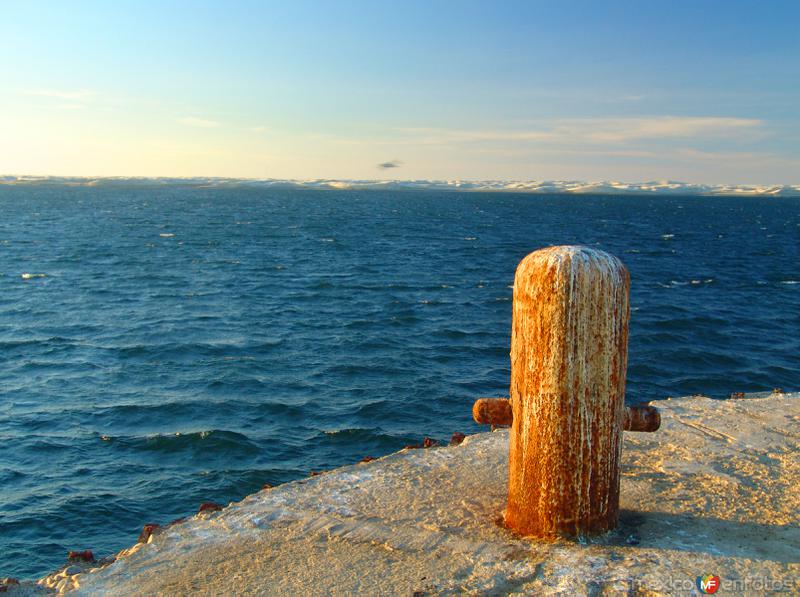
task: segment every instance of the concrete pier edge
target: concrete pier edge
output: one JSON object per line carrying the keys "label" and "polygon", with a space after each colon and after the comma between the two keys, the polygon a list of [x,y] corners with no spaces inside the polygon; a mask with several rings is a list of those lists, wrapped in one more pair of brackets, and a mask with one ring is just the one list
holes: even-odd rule
{"label": "concrete pier edge", "polygon": [[536,593],[545,594],[568,592],[580,595],[623,592],[638,594],[698,594],[698,583],[717,578],[721,593],[756,594],[773,591],[800,592],[800,394],[775,391],[722,400],[693,396],[654,402],[662,412],[662,428],[654,434],[625,434],[623,446],[619,528],[592,540],[533,540],[516,536],[499,524],[507,498],[508,431],[471,435],[459,446],[404,451],[256,493],[219,511],[209,509],[184,522],[152,533],[142,542],[122,551],[109,565],[76,563],[39,580],[6,585],[6,593],[19,595],[52,592],[83,594],[384,594],[419,595]]}

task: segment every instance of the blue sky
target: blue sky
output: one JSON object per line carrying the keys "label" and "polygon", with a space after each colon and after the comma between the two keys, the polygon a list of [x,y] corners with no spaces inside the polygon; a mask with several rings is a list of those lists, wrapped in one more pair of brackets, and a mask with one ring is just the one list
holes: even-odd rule
{"label": "blue sky", "polygon": [[0,174],[188,176],[225,176],[262,178],[611,179],[631,181],[665,179],[693,182],[763,184],[800,182],[800,1],[672,1],[588,2],[555,1],[253,2],[47,2],[2,0],[0,10]]}

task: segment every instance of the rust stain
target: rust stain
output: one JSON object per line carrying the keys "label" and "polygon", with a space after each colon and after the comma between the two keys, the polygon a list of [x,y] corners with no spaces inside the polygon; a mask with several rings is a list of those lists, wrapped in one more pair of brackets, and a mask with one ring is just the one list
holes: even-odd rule
{"label": "rust stain", "polygon": [[206,512],[206,511],[210,512],[214,512],[222,510],[223,506],[214,502],[204,502],[199,506],[198,513]]}
{"label": "rust stain", "polygon": [[510,441],[508,506],[504,516],[507,526],[520,534],[544,537],[589,535],[613,528],[618,521],[619,489],[619,462],[623,422],[629,312],[629,272],[617,258],[596,249],[578,246],[551,247],[529,254],[518,266],[514,283],[510,398],[513,420]]}
{"label": "rust stain", "polygon": [[466,438],[466,434],[459,432],[454,432],[451,437],[449,445],[452,446],[460,445]]}
{"label": "rust stain", "polygon": [[161,531],[161,526],[157,524],[153,523],[149,523],[144,525],[142,530],[137,541],[139,543],[147,543],[150,537],[156,534]]}
{"label": "rust stain", "polygon": [[95,561],[92,550],[83,550],[81,551],[69,551],[67,557],[68,561],[72,561],[93,562]]}
{"label": "rust stain", "polygon": [[653,432],[659,429],[661,421],[661,417],[657,408],[652,406],[648,406],[626,407],[624,411],[623,429],[627,431]]}

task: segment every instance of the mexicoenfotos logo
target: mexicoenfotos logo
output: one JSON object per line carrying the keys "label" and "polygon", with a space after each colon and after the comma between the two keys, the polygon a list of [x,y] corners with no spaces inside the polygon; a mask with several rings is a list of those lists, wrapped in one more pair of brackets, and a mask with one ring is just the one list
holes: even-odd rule
{"label": "mexicoenfotos logo", "polygon": [[702,576],[698,576],[696,580],[697,589],[705,594],[712,594],[716,593],[720,586],[720,576],[707,574]]}

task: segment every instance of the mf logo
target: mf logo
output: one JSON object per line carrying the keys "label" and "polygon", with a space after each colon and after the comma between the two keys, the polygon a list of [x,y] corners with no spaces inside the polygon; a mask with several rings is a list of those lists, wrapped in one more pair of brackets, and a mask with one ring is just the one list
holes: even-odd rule
{"label": "mf logo", "polygon": [[702,576],[697,576],[696,583],[697,587],[701,593],[708,594],[712,594],[716,593],[720,586],[720,576],[706,574]]}

